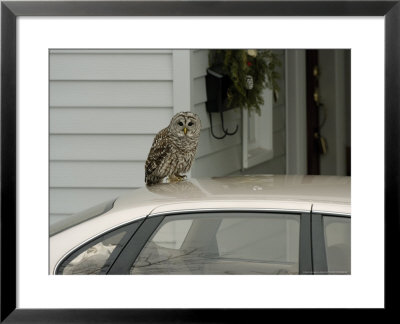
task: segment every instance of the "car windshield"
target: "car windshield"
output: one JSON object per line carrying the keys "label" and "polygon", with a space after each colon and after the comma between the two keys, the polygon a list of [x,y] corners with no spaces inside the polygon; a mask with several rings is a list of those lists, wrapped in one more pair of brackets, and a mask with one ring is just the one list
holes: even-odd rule
{"label": "car windshield", "polygon": [[84,222],[95,217],[103,214],[112,209],[113,206],[116,199],[114,199],[109,201],[102,203],[76,214],[70,216],[60,221],[50,225],[50,236],[52,236],[74,226]]}

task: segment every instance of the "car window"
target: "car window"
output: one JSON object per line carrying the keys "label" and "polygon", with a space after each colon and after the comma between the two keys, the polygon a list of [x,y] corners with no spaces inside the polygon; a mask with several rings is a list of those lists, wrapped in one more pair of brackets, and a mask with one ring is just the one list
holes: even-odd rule
{"label": "car window", "polygon": [[139,226],[138,222],[120,228],[101,236],[95,240],[74,252],[61,263],[56,272],[57,274],[70,275],[78,275],[105,274],[118,254],[131,236],[133,232]]}
{"label": "car window", "polygon": [[300,215],[248,213],[215,213],[213,214],[204,214],[172,216],[165,217],[144,247],[130,270],[130,274],[297,274],[299,270],[299,241]]}
{"label": "car window", "polygon": [[178,220],[166,222],[157,232],[153,239],[154,242],[159,246],[172,249],[180,249],[193,221],[185,219],[178,219]]}
{"label": "car window", "polygon": [[351,233],[350,218],[342,217],[324,216],[323,219],[325,239],[325,244],[327,260],[328,273],[333,274],[351,274]]}

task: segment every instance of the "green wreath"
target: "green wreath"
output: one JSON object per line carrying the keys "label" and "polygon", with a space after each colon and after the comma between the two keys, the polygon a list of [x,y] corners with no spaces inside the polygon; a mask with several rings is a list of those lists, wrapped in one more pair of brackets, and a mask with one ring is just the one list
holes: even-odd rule
{"label": "green wreath", "polygon": [[260,108],[264,103],[262,95],[262,90],[269,87],[273,92],[274,101],[277,101],[280,89],[278,83],[280,76],[276,69],[281,66],[281,62],[276,54],[269,50],[247,50],[244,49],[240,50],[210,50],[209,55],[209,67],[229,77],[231,82],[226,95],[227,97],[226,104],[228,108],[243,108],[251,111],[255,110],[260,115]]}

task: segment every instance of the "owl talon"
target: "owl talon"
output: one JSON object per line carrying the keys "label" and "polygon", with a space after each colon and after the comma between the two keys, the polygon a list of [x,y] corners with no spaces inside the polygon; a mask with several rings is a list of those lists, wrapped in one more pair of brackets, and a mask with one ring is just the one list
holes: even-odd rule
{"label": "owl talon", "polygon": [[168,178],[167,178],[169,183],[173,183],[178,181],[180,180],[176,177],[172,175],[173,176],[168,176]]}
{"label": "owl talon", "polygon": [[185,175],[180,175],[178,174],[174,176],[179,179],[177,180],[180,181],[184,180],[187,176]]}
{"label": "owl talon", "polygon": [[186,177],[186,175],[170,175],[172,176],[168,176],[168,179],[170,183],[174,182],[178,182],[183,181]]}

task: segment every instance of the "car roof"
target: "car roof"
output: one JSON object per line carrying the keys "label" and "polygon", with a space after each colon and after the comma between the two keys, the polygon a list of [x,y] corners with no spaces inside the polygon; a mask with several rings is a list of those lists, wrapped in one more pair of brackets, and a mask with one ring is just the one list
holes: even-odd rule
{"label": "car roof", "polygon": [[[243,175],[241,176],[219,177],[199,179],[193,179],[172,183],[163,183],[134,190],[117,198],[113,203],[112,209],[99,216],[92,212],[92,216],[84,218],[77,215],[71,217],[76,225],[89,222],[93,225],[97,223],[105,222],[105,226],[113,226],[150,215],[192,209],[270,209],[291,211],[309,212],[312,208],[314,212],[350,214],[350,191],[351,177],[295,175]],[[99,204],[100,208],[94,208],[95,210],[104,208]],[[82,215],[88,214],[83,211]],[[68,219],[65,223],[69,223]]]}
{"label": "car roof", "polygon": [[206,203],[216,201],[234,202],[238,200],[245,201],[252,201],[256,200],[265,201],[283,201],[287,203],[287,208],[290,208],[290,202],[304,202],[316,204],[333,203],[349,205],[351,201],[350,192],[351,177],[330,176],[288,175],[243,175],[241,176],[219,177],[200,179],[193,179],[172,183],[163,183],[142,188],[131,193],[120,197],[115,203],[115,208],[129,208],[138,203],[149,204],[156,206],[173,203],[196,202]]}
{"label": "car roof", "polygon": [[351,177],[325,176],[274,175],[252,175],[248,176],[216,177],[212,178],[186,180],[174,183],[164,183],[133,190],[129,193],[119,197],[114,201],[111,209],[105,208],[102,215],[95,214],[104,207],[91,209],[88,217],[86,212],[71,217],[73,224],[66,220],[65,230],[61,230],[59,225],[57,232],[53,229],[55,235],[51,236],[51,250],[58,252],[54,256],[60,257],[74,247],[104,232],[130,222],[149,216],[162,214],[192,211],[229,210],[265,210],[287,212],[310,212],[311,208],[315,212],[350,215],[350,187]]}

